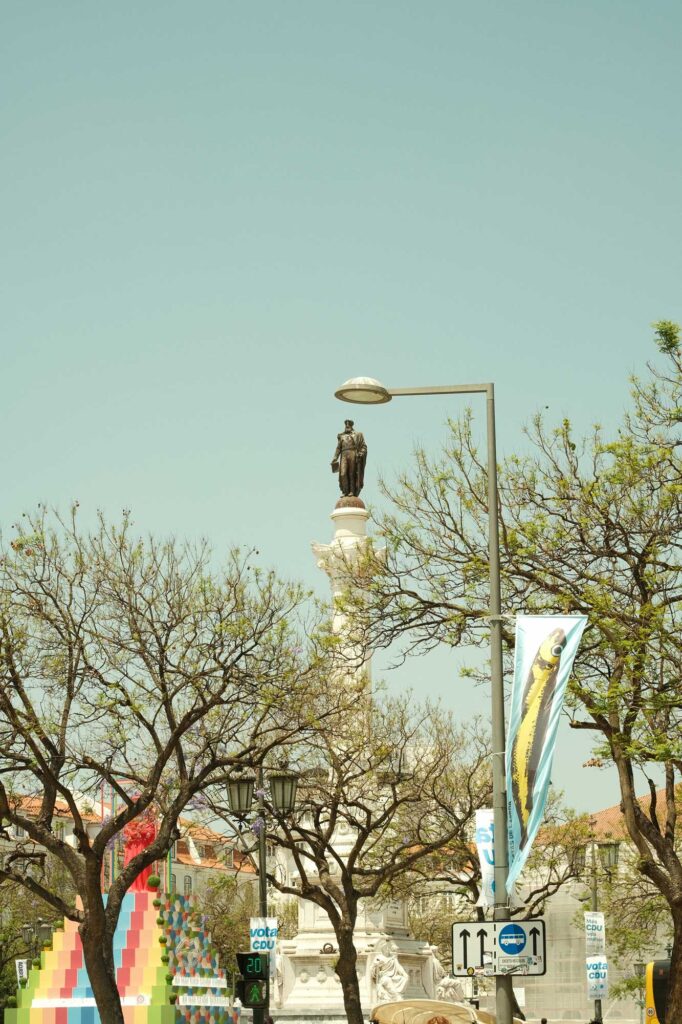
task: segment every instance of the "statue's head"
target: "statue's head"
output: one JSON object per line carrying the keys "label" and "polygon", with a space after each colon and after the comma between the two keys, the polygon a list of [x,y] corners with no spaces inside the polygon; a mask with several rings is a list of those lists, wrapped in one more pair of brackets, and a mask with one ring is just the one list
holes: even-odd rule
{"label": "statue's head", "polygon": [[349,419],[344,420],[346,432],[347,431],[352,431],[354,425],[354,421]]}

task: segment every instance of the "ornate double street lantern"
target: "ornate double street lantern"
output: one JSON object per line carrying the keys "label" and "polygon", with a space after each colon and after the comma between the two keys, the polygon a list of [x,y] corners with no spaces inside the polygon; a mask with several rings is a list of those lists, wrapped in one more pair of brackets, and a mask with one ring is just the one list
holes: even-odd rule
{"label": "ornate double street lantern", "polygon": [[49,944],[52,938],[53,929],[51,924],[39,918],[37,921],[31,924],[24,924],[21,929],[24,942],[27,948],[31,950],[33,958],[37,957],[40,950],[44,945]]}
{"label": "ornate double street lantern", "polygon": [[[256,776],[248,775],[236,777],[228,783],[228,804],[233,816],[243,820],[251,813],[255,794],[258,798],[257,808],[258,816],[252,827],[258,839],[259,916],[267,918],[267,863],[264,786],[266,782],[269,788],[271,805],[278,814],[291,814],[295,807],[298,778],[297,774],[289,771],[271,771],[264,777],[263,769],[259,768]],[[262,1024],[269,1013],[269,983],[266,987],[267,997],[264,1006],[253,1008],[253,1024]]]}

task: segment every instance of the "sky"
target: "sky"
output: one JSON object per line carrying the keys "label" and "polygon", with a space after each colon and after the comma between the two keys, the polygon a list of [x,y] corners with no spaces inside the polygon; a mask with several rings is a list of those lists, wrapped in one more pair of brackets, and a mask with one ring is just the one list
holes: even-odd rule
{"label": "sky", "polygon": [[[331,540],[330,514],[339,492],[328,465],[348,409],[332,397],[341,381],[365,373],[393,387],[494,381],[501,456],[524,446],[523,426],[538,408],[579,425],[616,424],[628,397],[628,378],[653,355],[651,321],[680,318],[681,6],[672,2],[516,2],[267,0],[250,4],[218,0],[117,5],[6,1],[0,10],[0,224],[0,336],[3,456],[0,520],[3,529],[41,500],[65,510],[75,498],[86,523],[101,509],[114,520],[127,508],[142,533],[210,538],[219,553],[235,543],[259,548],[263,562],[326,593],[326,580],[313,563],[309,542]],[[377,478],[408,466],[415,443],[437,452],[447,417],[462,411],[461,399],[428,399],[357,411],[354,417],[370,446],[364,500],[379,504]],[[393,687],[425,687],[463,714],[486,699],[458,677],[458,657],[440,651],[393,674],[380,657],[374,670]],[[580,811],[606,806],[618,800],[614,774],[579,768],[590,747],[561,727],[554,782]]]}

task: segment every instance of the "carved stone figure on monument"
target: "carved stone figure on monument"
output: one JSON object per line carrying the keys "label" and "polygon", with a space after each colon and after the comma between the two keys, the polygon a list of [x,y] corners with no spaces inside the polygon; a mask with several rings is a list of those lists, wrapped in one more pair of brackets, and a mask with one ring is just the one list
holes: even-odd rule
{"label": "carved stone figure on monument", "polygon": [[277,952],[275,959],[275,975],[274,979],[275,999],[275,1005],[279,1008],[283,1007],[284,999],[284,958],[282,953]]}
{"label": "carved stone figure on monument", "polygon": [[449,976],[444,976],[437,985],[436,989],[435,998],[443,1001],[462,1002],[465,998],[465,994],[461,984],[455,977]]}
{"label": "carved stone figure on monument", "polygon": [[372,978],[375,988],[375,1003],[381,1003],[402,1000],[402,993],[408,982],[408,974],[401,965],[396,954],[397,946],[392,943],[387,948],[388,955],[377,953],[372,964]]}
{"label": "carved stone figure on monument", "polygon": [[430,955],[429,959],[424,965],[423,980],[430,998],[436,998],[436,994],[439,986],[446,973],[437,955],[438,946],[432,945],[428,947]]}
{"label": "carved stone figure on monument", "polygon": [[367,447],[363,434],[354,430],[354,421],[345,419],[345,427],[343,432],[337,435],[337,446],[331,463],[332,471],[339,474],[339,486],[343,497],[358,497],[364,484],[364,473],[367,456]]}

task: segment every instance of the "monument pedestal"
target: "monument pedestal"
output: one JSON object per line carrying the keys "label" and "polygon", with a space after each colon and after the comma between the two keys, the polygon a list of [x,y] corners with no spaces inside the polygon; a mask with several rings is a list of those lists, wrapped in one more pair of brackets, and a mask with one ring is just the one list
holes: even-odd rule
{"label": "monument pedestal", "polygon": [[[281,941],[279,945],[278,970],[274,991],[275,1016],[292,1022],[317,1020],[346,1021],[341,985],[335,970],[337,953],[335,936],[326,913],[313,903],[301,901],[299,908],[299,932],[294,939]],[[406,908],[402,902],[395,901],[377,910],[361,913],[354,936],[357,953],[357,971],[364,1014],[368,1018],[372,1007],[385,999],[381,986],[382,966],[396,962],[407,976],[405,986],[394,998],[428,998],[434,995],[433,953],[429,945],[410,937],[406,919]]]}
{"label": "monument pedestal", "polygon": [[[361,906],[354,934],[361,1003],[366,1018],[377,1003],[404,998],[434,998],[437,979],[442,973],[429,945],[410,936],[405,903],[393,900],[379,908],[374,905]],[[296,1024],[319,1022],[346,1024],[341,983],[335,971],[337,955],[336,938],[327,913],[311,901],[299,900],[299,931],[294,939],[279,941],[276,974],[271,990],[271,1005],[274,1018]],[[369,516],[360,497],[343,497],[331,514],[335,534],[329,544],[314,543],[312,547],[317,564],[329,577],[333,598],[332,629],[340,640],[339,679],[343,685],[358,683],[365,687],[371,678],[371,654],[356,636],[341,599],[352,581],[352,570],[362,557],[369,541],[366,531]],[[340,858],[350,855],[355,838],[346,823],[341,822],[333,838],[333,845]],[[297,878],[290,861],[286,866],[285,877]]]}

